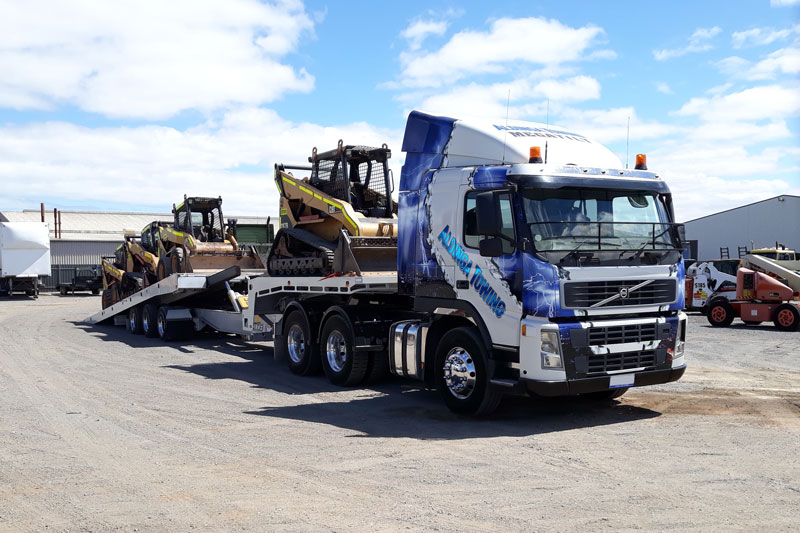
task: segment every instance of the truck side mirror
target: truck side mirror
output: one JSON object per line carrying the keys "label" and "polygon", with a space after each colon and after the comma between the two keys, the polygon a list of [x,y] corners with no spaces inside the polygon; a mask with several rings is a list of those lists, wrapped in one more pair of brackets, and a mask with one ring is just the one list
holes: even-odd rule
{"label": "truck side mirror", "polygon": [[498,237],[489,237],[491,238],[482,239],[479,243],[479,252],[482,257],[498,257],[503,255],[503,241]]}
{"label": "truck side mirror", "polygon": [[501,227],[499,213],[498,198],[492,191],[484,192],[478,194],[476,200],[476,219],[477,233],[481,235],[494,236],[501,234]]}
{"label": "truck side mirror", "polygon": [[680,242],[682,248],[685,242],[686,244],[685,224],[674,224],[674,234]]}

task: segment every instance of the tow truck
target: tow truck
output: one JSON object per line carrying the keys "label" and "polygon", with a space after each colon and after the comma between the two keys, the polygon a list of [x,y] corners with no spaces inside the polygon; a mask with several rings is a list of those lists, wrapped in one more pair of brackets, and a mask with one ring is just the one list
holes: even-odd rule
{"label": "tow truck", "polygon": [[[275,357],[286,360],[291,371],[304,376],[324,370],[331,382],[348,387],[379,379],[386,373],[417,379],[436,389],[453,412],[475,415],[491,413],[506,393],[540,396],[580,395],[601,400],[620,397],[628,388],[678,381],[686,369],[682,226],[674,222],[671,191],[659,175],[647,169],[645,156],[638,155],[635,169],[626,169],[611,151],[577,132],[524,121],[458,119],[413,111],[408,118],[402,148],[405,153],[396,216],[389,198],[376,204],[382,210],[378,237],[396,241],[396,262],[387,270],[387,241],[375,247],[382,258],[376,270],[368,270],[369,249],[349,255],[348,241],[369,248],[370,242],[350,233],[359,229],[356,200],[336,192],[368,186],[343,158],[329,157],[333,165],[321,181],[313,166],[277,164],[274,172],[279,189],[296,187],[304,193],[286,198],[294,212],[282,214],[282,229],[292,230],[288,217],[307,227],[326,224],[337,232],[327,240],[313,240],[306,234],[297,239],[309,245],[298,263],[292,243],[286,239],[274,266],[276,275],[244,273],[236,266],[214,273],[176,273],[87,318],[87,322],[125,323],[130,331],[174,340],[207,326],[255,340],[273,340]],[[365,147],[359,154],[386,153],[385,149]],[[334,186],[340,179],[350,180],[351,187]],[[305,270],[295,276],[279,273],[291,269]],[[320,161],[315,149],[309,161]]]}

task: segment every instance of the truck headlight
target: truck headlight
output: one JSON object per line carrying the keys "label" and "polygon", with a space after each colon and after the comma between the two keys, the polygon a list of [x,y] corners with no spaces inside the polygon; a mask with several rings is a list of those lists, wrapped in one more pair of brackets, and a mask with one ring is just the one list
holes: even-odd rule
{"label": "truck headlight", "polygon": [[676,335],[676,339],[674,353],[674,358],[679,358],[684,356],[685,346],[685,340],[686,320],[679,320],[678,327]]}
{"label": "truck headlight", "polygon": [[563,365],[561,355],[559,333],[556,331],[541,331],[541,348],[542,368],[563,368]]}

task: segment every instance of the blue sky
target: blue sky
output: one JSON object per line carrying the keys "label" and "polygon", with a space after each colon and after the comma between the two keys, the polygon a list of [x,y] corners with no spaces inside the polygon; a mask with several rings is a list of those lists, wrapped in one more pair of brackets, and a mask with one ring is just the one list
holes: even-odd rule
{"label": "blue sky", "polygon": [[661,173],[673,189],[679,219],[685,220],[779,194],[800,194],[800,0],[721,2],[349,2],[229,0],[225,2],[182,1],[121,3],[96,0],[61,2],[0,0],[0,183],[0,209],[36,208],[42,200],[50,207],[148,211],[165,211],[184,194],[224,196],[227,213],[274,215],[278,205],[270,170],[275,162],[303,162],[313,146],[332,147],[340,137],[348,143],[389,143],[396,172],[402,162],[401,139],[407,113],[413,108],[454,116],[481,115],[513,118],[545,122],[571,128],[606,144],[625,160],[627,123],[630,116],[630,154],[646,152],[650,168]]}

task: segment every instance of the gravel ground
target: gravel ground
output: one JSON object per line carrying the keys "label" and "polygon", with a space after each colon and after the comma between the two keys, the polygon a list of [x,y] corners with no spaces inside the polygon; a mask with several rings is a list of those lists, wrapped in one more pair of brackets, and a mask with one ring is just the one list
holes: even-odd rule
{"label": "gravel ground", "polygon": [[79,321],[99,308],[99,298],[44,296],[37,301],[19,298],[0,302],[0,531],[135,530],[490,530],[796,530],[800,511],[800,332],[780,333],[770,325],[713,330],[701,316],[691,316],[687,340],[690,368],[679,383],[630,391],[619,401],[603,403],[509,399],[492,418],[477,420],[450,415],[435,392],[420,389],[413,383],[393,379],[372,388],[340,389],[320,377],[299,378],[273,360],[271,344],[244,342],[232,337],[208,336],[187,343],[166,345],[111,326],[88,327]]}

